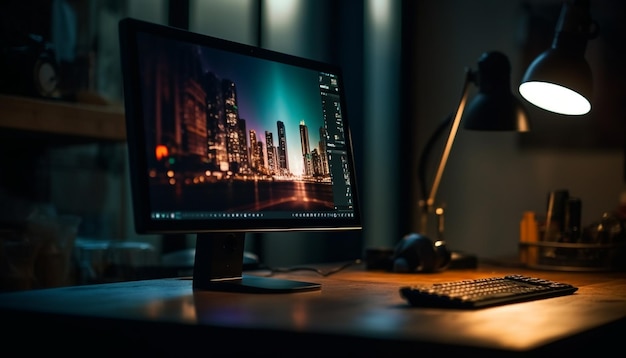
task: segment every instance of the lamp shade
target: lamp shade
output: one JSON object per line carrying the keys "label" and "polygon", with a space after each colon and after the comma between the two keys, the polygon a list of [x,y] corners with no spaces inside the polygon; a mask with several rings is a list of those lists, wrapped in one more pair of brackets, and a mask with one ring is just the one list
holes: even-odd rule
{"label": "lamp shade", "polygon": [[591,69],[584,57],[574,56],[563,50],[552,48],[539,55],[530,65],[519,88],[520,94],[527,100],[538,107],[553,112],[568,115],[582,115],[588,113],[591,109],[592,79]]}
{"label": "lamp shade", "polygon": [[511,68],[508,58],[500,52],[487,52],[482,55],[478,62],[478,69],[476,81],[478,82],[479,91],[468,104],[465,110],[463,121],[465,129],[492,131],[514,131],[525,132],[531,130],[527,112],[520,100],[513,95],[510,88],[510,76]]}
{"label": "lamp shade", "polygon": [[594,24],[590,19],[589,8],[589,2],[578,0],[572,4],[564,3],[551,48],[540,54],[529,66],[519,86],[519,92],[526,100],[540,108],[553,112],[566,115],[583,115],[591,111],[592,81],[592,73],[589,65],[584,57],[587,41],[596,35]]}

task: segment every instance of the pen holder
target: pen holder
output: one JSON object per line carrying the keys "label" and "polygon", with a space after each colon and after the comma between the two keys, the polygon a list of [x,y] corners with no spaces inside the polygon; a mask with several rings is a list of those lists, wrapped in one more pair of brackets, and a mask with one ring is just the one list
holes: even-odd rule
{"label": "pen holder", "polygon": [[622,236],[612,235],[598,231],[596,227],[607,227],[606,222],[601,223],[604,225],[590,225],[580,237],[571,237],[570,233],[560,232],[558,226],[551,225],[547,228],[545,224],[538,224],[533,212],[526,212],[522,220],[520,230],[519,254],[520,262],[530,268],[547,270],[574,271],[586,272],[591,271],[621,271],[626,269],[626,241],[622,240]]}
{"label": "pen holder", "polygon": [[519,242],[520,255],[520,259],[527,267],[536,269],[566,271],[608,271],[623,270],[624,266],[623,262],[626,245],[621,244],[569,243],[540,241],[538,242]]}

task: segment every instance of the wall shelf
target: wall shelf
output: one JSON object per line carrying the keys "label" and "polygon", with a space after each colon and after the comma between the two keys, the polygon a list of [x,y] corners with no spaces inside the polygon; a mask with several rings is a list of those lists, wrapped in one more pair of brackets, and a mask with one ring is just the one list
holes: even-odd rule
{"label": "wall shelf", "polygon": [[101,140],[124,141],[126,137],[124,109],[119,105],[99,105],[76,103],[50,99],[40,99],[25,97],[5,95],[0,95],[0,128],[36,132],[44,134],[69,136],[88,139]]}

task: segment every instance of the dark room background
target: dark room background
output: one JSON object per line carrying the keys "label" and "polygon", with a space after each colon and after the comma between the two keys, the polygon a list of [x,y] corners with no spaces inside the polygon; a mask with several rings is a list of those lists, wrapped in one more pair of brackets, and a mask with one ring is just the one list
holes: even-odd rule
{"label": "dark room background", "polygon": [[[495,49],[506,53],[511,61],[513,93],[529,60],[551,40],[561,2],[532,0],[414,0],[180,0],[3,1],[0,10],[4,41],[20,33],[36,33],[50,41],[66,56],[66,86],[76,92],[66,100],[117,107],[123,101],[117,39],[117,20],[128,16],[322,61],[338,63],[343,67],[365,229],[358,233],[286,233],[250,235],[247,244],[271,266],[355,259],[368,247],[392,247],[404,234],[417,229],[417,159],[423,146],[440,121],[458,105],[465,67],[475,67],[481,53]],[[591,223],[618,205],[624,182],[623,174],[624,90],[623,53],[613,49],[624,44],[624,7],[620,1],[592,0],[592,14],[603,30],[599,38],[589,42],[587,55],[594,72],[595,99],[602,99],[595,114],[573,123],[532,110],[535,131],[527,136],[511,133],[497,134],[459,131],[437,198],[446,206],[446,239],[451,247],[487,257],[515,256],[518,248],[519,221],[525,210],[544,211],[546,192],[565,188],[583,200],[583,223]],[[193,246],[193,237],[137,236],[132,222],[125,143],[18,131],[2,126],[0,182],[5,194],[28,201],[49,203],[59,212],[79,215],[82,219],[78,237],[87,239],[148,242],[159,253]],[[430,166],[438,160],[436,150]]]}

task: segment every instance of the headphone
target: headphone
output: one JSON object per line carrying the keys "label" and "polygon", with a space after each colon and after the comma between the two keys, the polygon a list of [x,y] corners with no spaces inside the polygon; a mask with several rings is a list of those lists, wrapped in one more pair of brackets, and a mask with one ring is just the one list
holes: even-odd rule
{"label": "headphone", "polygon": [[395,248],[392,258],[392,268],[394,272],[408,273],[423,272],[437,272],[446,269],[450,263],[451,259],[451,252],[447,249],[445,241],[440,240],[433,242],[425,236],[417,233],[409,233],[402,238]]}

